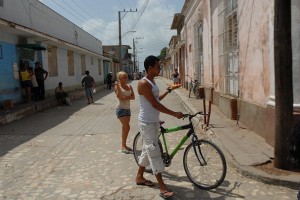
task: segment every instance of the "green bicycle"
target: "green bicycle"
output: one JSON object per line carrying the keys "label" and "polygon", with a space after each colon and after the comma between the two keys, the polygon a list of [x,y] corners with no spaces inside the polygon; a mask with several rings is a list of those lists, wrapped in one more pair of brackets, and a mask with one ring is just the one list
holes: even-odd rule
{"label": "green bicycle", "polygon": [[[163,152],[163,148],[160,138],[159,141],[159,146],[162,154],[162,158],[165,165],[167,167],[171,165],[171,162],[175,155],[190,136],[192,141],[186,148],[183,157],[183,163],[184,169],[190,181],[200,188],[206,190],[213,189],[219,186],[224,180],[226,175],[227,167],[225,157],[221,150],[212,142],[204,139],[198,139],[198,138],[195,132],[192,120],[195,116],[200,115],[204,115],[201,111],[193,115],[187,114],[186,113],[184,118],[189,118],[189,124],[181,126],[170,128],[163,128],[161,122],[160,129],[160,136],[163,141],[165,152]],[[179,130],[190,129],[187,133],[176,146],[173,151],[169,154],[168,148],[165,136],[165,133],[169,133],[179,131]],[[134,138],[133,147],[133,152],[135,160],[138,165],[138,158],[142,151],[142,139],[139,131]],[[151,168],[147,166],[146,171],[150,172]]]}

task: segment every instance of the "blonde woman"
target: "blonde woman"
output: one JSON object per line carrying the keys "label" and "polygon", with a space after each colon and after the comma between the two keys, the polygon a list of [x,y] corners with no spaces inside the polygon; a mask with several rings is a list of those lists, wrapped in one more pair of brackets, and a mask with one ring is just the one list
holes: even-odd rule
{"label": "blonde woman", "polygon": [[115,92],[118,99],[119,100],[116,109],[116,114],[122,125],[122,141],[121,148],[122,152],[128,154],[128,153],[132,153],[132,149],[126,145],[126,143],[130,128],[130,119],[131,115],[130,104],[130,100],[134,100],[135,99],[135,95],[131,85],[127,84],[128,76],[126,72],[120,71],[117,75],[117,80],[119,80],[115,82]]}

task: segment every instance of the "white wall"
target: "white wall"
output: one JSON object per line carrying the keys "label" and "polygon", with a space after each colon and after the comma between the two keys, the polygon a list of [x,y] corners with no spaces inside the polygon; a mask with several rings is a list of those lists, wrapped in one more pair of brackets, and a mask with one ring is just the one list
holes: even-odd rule
{"label": "white wall", "polygon": [[[72,44],[80,46],[94,52],[102,55],[102,42],[91,35],[52,10],[37,0],[5,0],[4,3],[4,7],[0,7],[0,18],[4,19],[40,32],[49,35],[67,42]],[[77,41],[76,39],[75,32],[77,32]]]}
{"label": "white wall", "polygon": [[298,0],[293,0],[291,1],[292,5],[292,24],[291,22],[292,30],[292,41],[293,61],[293,82],[294,102],[294,106],[298,108],[300,108],[300,79],[299,81],[300,73],[300,1]]}

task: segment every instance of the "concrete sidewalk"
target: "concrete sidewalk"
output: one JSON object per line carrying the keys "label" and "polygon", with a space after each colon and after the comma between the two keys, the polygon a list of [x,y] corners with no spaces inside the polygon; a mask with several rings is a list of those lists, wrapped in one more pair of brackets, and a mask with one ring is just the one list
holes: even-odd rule
{"label": "concrete sidewalk", "polygon": [[[266,143],[264,139],[254,132],[246,129],[241,124],[237,125],[236,121],[229,119],[220,112],[217,106],[212,105],[209,127],[205,130],[210,139],[217,143],[226,155],[227,161],[235,167],[240,174],[249,178],[269,184],[283,186],[295,189],[299,189],[300,183],[300,173],[280,170],[273,167],[263,170],[254,166],[270,162],[274,157],[274,148]],[[192,114],[203,110],[203,101],[195,98],[188,98],[188,90],[180,88],[173,91],[182,101],[186,107]],[[169,79],[161,78],[161,79],[168,84],[172,83]]]}
{"label": "concrete sidewalk", "polygon": [[[35,113],[38,112],[44,111],[46,109],[54,107],[58,105],[57,101],[54,95],[52,96],[47,96],[45,100],[41,101],[34,102],[21,104],[13,105],[15,106],[11,109],[7,109],[1,108],[0,113],[0,125],[6,124],[16,120],[22,119],[24,117]],[[73,101],[81,98],[85,98],[85,91],[83,88],[82,90],[78,90],[70,92],[68,92],[68,94],[72,102]],[[98,92],[102,90],[107,86],[105,85],[101,85],[96,88]]]}

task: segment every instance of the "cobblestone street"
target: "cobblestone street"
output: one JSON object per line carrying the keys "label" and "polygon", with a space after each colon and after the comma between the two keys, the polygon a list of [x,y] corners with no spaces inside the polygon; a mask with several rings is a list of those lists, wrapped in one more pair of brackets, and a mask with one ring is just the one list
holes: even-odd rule
{"label": "cobblestone street", "polygon": [[[137,168],[134,158],[131,154],[123,154],[120,150],[120,122],[116,119],[115,112],[116,99],[113,91],[102,91],[96,94],[97,101],[92,105],[86,105],[86,100],[82,99],[74,102],[72,106],[57,107],[47,110],[0,127],[0,144],[1,148],[0,155],[0,200],[9,199],[51,199],[55,200],[64,199],[82,199],[125,200],[160,199],[158,187],[150,188],[142,186],[136,186],[134,180]],[[223,184],[217,189],[210,191],[201,190],[193,186],[186,176],[182,164],[183,149],[175,157],[171,165],[163,175],[169,187],[177,193],[173,198],[183,200],[216,199],[254,199],[261,200],[270,199],[277,200],[288,199],[295,200],[297,191],[292,189],[264,184],[241,176],[229,164],[227,175]],[[131,146],[135,134],[138,130],[137,126],[138,98],[136,93],[137,100],[132,101],[132,112],[131,129],[128,142]],[[171,94],[164,101],[165,105],[174,109],[187,112],[177,95]],[[166,126],[172,126],[178,124],[183,124],[187,121],[178,120],[162,114],[161,118],[166,121]],[[168,138],[171,146],[177,142],[184,132],[178,132]],[[147,178],[155,182],[155,177],[151,174],[146,174]],[[166,84],[158,80],[160,87],[164,88]],[[136,88],[137,81],[133,81],[132,86]],[[166,102],[171,100],[172,104]]]}

